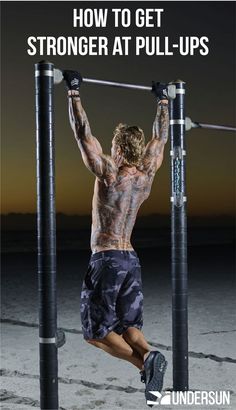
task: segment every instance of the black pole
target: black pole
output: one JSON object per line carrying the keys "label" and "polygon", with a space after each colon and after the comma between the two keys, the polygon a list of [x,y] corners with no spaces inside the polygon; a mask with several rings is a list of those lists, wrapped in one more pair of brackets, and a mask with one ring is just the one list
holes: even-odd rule
{"label": "black pole", "polygon": [[172,204],[171,219],[171,259],[172,281],[172,332],[173,354],[173,391],[183,391],[188,390],[188,330],[187,299],[188,295],[187,274],[187,224],[186,209],[185,164],[185,82],[178,80],[172,83],[176,88],[176,97],[170,100],[170,126],[171,148],[171,186],[172,190],[171,199]]}
{"label": "black pole", "polygon": [[44,61],[35,65],[36,116],[36,136],[37,184],[37,219],[38,241],[38,286],[39,308],[39,344],[40,366],[40,409],[58,409],[58,369],[56,339],[57,323],[56,288],[56,232],[55,209],[54,157],[53,113],[53,78],[54,68],[53,64]]}

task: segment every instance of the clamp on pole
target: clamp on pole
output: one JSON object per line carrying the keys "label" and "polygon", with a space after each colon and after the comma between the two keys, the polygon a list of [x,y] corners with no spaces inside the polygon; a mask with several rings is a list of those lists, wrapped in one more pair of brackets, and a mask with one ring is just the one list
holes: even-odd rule
{"label": "clamp on pole", "polygon": [[59,348],[63,346],[66,342],[66,339],[64,331],[61,329],[57,329],[55,337],[55,344],[57,348]]}

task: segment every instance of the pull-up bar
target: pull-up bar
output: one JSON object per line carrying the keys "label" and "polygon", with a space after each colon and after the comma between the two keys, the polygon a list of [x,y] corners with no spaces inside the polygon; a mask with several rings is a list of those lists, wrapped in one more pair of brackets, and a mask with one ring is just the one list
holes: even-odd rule
{"label": "pull-up bar", "polygon": [[190,117],[186,117],[185,120],[185,127],[186,131],[187,131],[193,128],[198,128],[211,129],[223,131],[229,131],[236,132],[236,128],[234,127],[222,125],[210,124],[203,123],[197,122],[193,122]]}
{"label": "pull-up bar", "polygon": [[[147,91],[151,91],[151,87],[150,86],[146,86],[133,84],[125,83],[110,81],[102,80],[87,78],[83,77],[83,83],[87,83],[100,85],[112,87],[123,88],[134,89]],[[58,69],[54,69],[54,83],[57,84],[63,81],[63,71],[62,71]]]}
{"label": "pull-up bar", "polygon": [[100,80],[87,78],[83,78],[83,82],[91,84],[103,85],[105,86],[121,88],[133,89],[147,91],[151,91],[151,87],[140,85],[125,83],[116,82],[110,81]]}
{"label": "pull-up bar", "polygon": [[[100,85],[102,86],[106,86],[118,88],[124,88],[128,89],[146,91],[151,92],[152,88],[153,87],[149,86],[134,84],[119,82],[103,80],[87,78],[83,77],[83,83]],[[54,83],[57,84],[61,83],[63,80],[63,71],[62,71],[58,69],[54,69]],[[168,94],[171,98],[175,98],[175,88],[172,84],[168,85]]]}
{"label": "pull-up bar", "polygon": [[[102,86],[106,86],[118,88],[123,88],[137,90],[146,91],[150,92],[152,89],[152,87],[143,85],[134,84],[119,82],[103,80],[98,79],[94,79],[83,77],[83,83],[99,85]],[[206,124],[198,122],[193,122],[189,117],[185,117],[185,131],[188,131],[193,128],[205,128],[218,130],[231,131],[235,132],[236,128],[228,126],[222,125]],[[175,99],[177,94],[180,92],[175,86],[175,85],[170,83],[167,87],[168,89],[168,98]],[[54,84],[60,84],[63,80],[63,71],[59,69],[54,69]]]}
{"label": "pull-up bar", "polygon": [[[56,243],[55,178],[54,171],[55,167],[54,128],[54,111],[53,92],[54,84],[62,83],[63,77],[62,71],[54,68],[53,63],[42,61],[35,65],[36,116],[37,176],[37,219],[38,241],[38,282],[39,304],[39,334],[40,356],[40,409],[58,409],[58,373],[57,350],[60,345],[57,339],[56,271]],[[168,95],[170,99],[171,188],[171,260],[172,282],[172,333],[173,355],[173,390],[188,390],[188,336],[187,313],[187,230],[185,172],[185,158],[186,154],[185,139],[186,122],[185,115],[185,83],[179,79],[168,84]],[[151,87],[147,86],[84,78],[85,83],[140,90],[151,91]],[[194,123],[190,119],[191,127],[207,127],[208,124]],[[234,132],[234,127],[225,127]]]}

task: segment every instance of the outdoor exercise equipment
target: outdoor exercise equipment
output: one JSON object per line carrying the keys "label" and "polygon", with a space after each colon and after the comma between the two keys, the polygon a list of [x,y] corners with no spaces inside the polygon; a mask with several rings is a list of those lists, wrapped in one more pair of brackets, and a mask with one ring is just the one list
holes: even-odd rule
{"label": "outdoor exercise equipment", "polygon": [[[65,343],[65,338],[63,332],[57,329],[56,278],[56,243],[55,178],[54,171],[55,167],[54,126],[53,112],[54,108],[53,95],[54,84],[58,84],[63,81],[63,75],[61,70],[55,69],[53,63],[41,61],[35,67],[36,117],[36,137],[37,185],[37,220],[38,242],[38,282],[39,304],[39,335],[40,357],[40,403],[41,409],[58,409],[58,372],[57,349]],[[187,229],[185,171],[186,146],[185,141],[185,131],[194,128],[208,128],[235,132],[236,128],[195,122],[185,116],[185,83],[181,79],[168,83],[168,95],[170,102],[170,123],[171,187],[171,257],[172,279],[172,331],[173,365],[173,387],[175,391],[188,390],[188,317],[187,300],[188,294],[187,273]],[[148,86],[93,79],[83,78],[84,83],[96,85],[146,91],[150,92],[152,87]]]}

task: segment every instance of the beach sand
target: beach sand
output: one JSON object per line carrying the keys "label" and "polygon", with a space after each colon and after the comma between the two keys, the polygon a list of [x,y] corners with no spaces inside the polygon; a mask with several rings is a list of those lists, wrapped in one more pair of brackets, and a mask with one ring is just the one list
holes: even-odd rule
{"label": "beach sand", "polygon": [[[86,343],[82,336],[79,310],[80,290],[90,254],[88,250],[68,251],[58,252],[58,327],[64,329],[67,341],[58,351],[59,379],[59,400],[61,409],[72,410],[98,409],[105,410],[133,409],[140,410],[147,408],[144,396],[144,386],[140,381],[139,370],[127,362],[117,359]],[[235,337],[236,333],[235,308],[234,248],[230,245],[211,245],[207,246],[192,246],[189,250],[189,390],[231,390],[231,406],[208,406],[215,409],[236,409],[236,368]],[[26,410],[39,408],[40,393],[39,388],[38,319],[36,253],[28,252],[10,252],[3,255],[2,304],[2,348],[1,409],[6,410]],[[172,388],[172,362],[170,252],[167,246],[137,250],[142,264],[143,272],[144,314],[144,324],[143,331],[152,348],[162,351],[166,356],[168,363],[163,389],[167,391]],[[167,405],[163,408],[170,409],[179,407]],[[191,406],[191,409],[207,407]]]}

